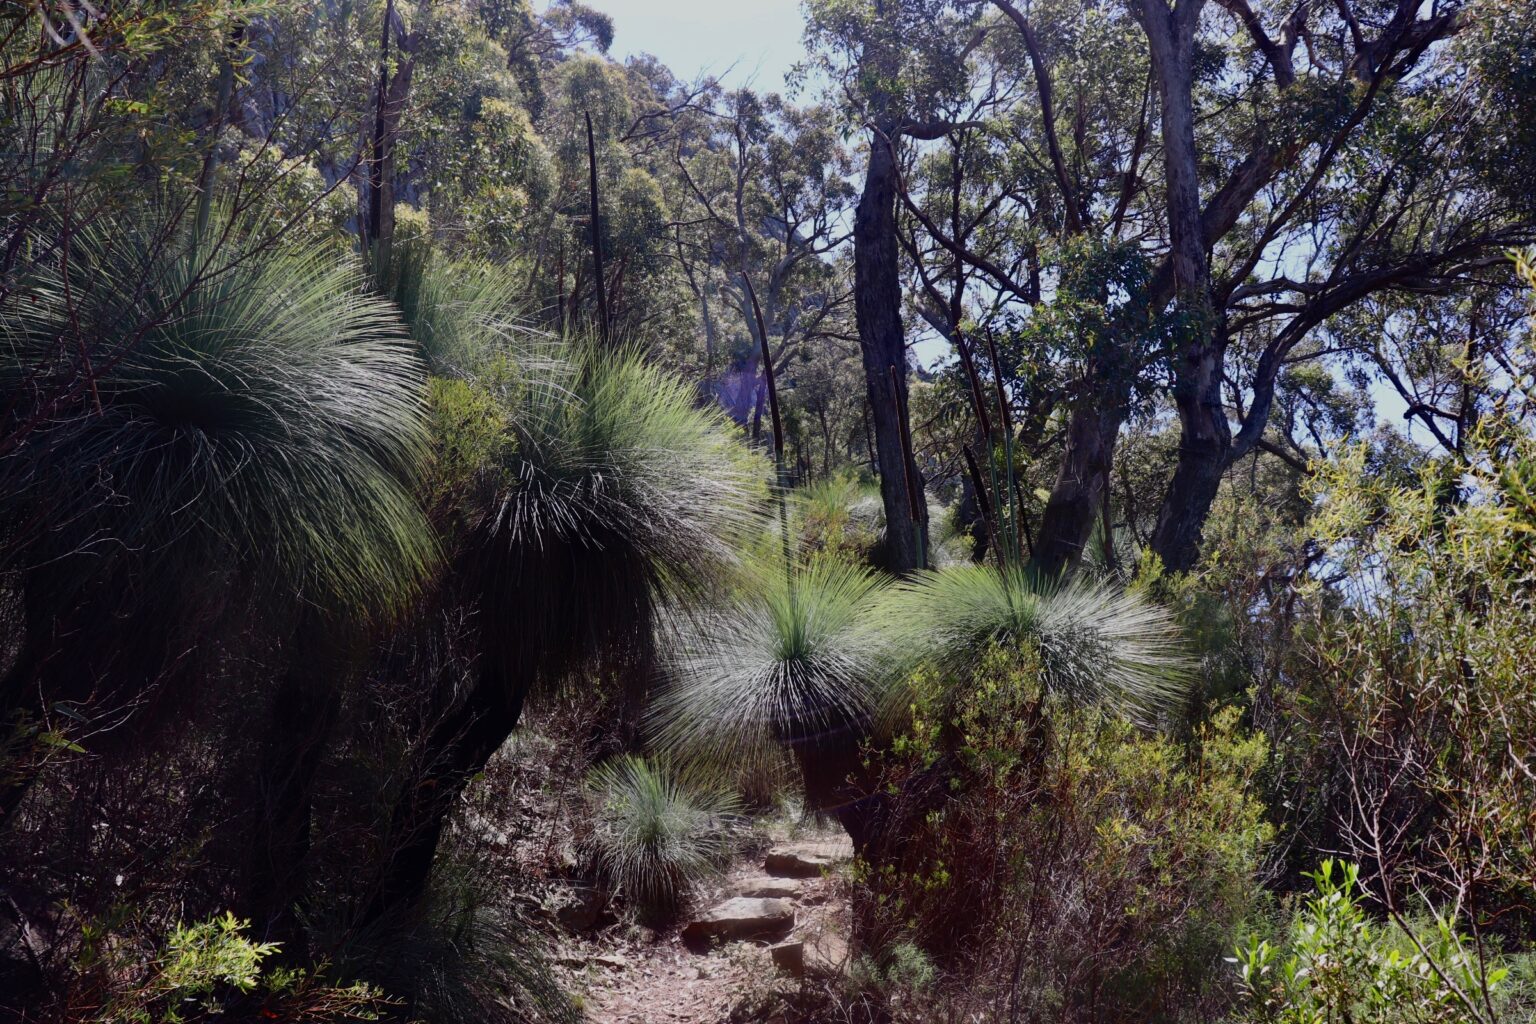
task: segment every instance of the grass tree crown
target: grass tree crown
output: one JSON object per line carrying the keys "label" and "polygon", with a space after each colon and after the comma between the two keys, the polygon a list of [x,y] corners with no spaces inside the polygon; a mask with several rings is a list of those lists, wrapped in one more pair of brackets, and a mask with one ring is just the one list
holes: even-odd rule
{"label": "grass tree crown", "polygon": [[1180,648],[1176,625],[1168,611],[1135,593],[1082,578],[1058,585],[1039,582],[1022,568],[964,565],[919,574],[895,586],[879,611],[893,647],[910,668],[928,667],[941,679],[966,680],[991,648],[1027,644],[1036,650],[1042,687],[1073,700],[1107,704],[1142,720],[1153,720],[1183,699],[1188,668]]}
{"label": "grass tree crown", "polygon": [[790,568],[769,562],[754,566],[745,585],[720,611],[693,619],[670,665],[670,681],[653,705],[652,723],[656,741],[662,748],[682,752],[713,752],[724,757],[754,757],[777,745],[814,745],[823,741],[857,745],[885,699],[888,677],[885,646],[869,615],[889,582],[871,570],[835,560],[817,559]]}
{"label": "grass tree crown", "polygon": [[34,413],[42,424],[0,466],[9,521],[44,525],[6,537],[7,560],[49,576],[45,589],[61,600],[127,560],[144,590],[192,586],[201,577],[237,570],[255,592],[285,603],[297,597],[332,611],[367,617],[397,606],[414,592],[436,557],[434,541],[413,494],[427,448],[425,371],[390,304],[365,293],[360,269],[325,246],[301,243],[268,246],[238,229],[216,245],[145,222],[106,225],[75,240],[68,270],[47,269],[29,287],[29,302],[9,304],[0,323],[0,385],[9,393],[46,393],[48,381],[66,382],[88,357],[84,388],[58,387],[65,401]]}

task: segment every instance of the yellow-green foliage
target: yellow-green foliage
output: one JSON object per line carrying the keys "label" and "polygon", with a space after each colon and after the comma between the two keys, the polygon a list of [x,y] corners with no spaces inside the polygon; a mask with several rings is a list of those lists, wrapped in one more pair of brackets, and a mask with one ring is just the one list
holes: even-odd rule
{"label": "yellow-green foliage", "polygon": [[822,479],[795,492],[799,543],[802,551],[858,564],[868,564],[884,535],[883,511],[877,486],[859,480],[854,474],[843,473]]}
{"label": "yellow-green foliage", "polygon": [[486,475],[494,472],[515,449],[516,443],[505,407],[494,391],[475,382],[458,379],[432,378],[429,393],[432,454],[429,488],[431,508],[451,511],[464,509],[464,500]]}
{"label": "yellow-green foliage", "polygon": [[263,1018],[291,1020],[376,1020],[392,1002],[380,990],[363,983],[334,986],[303,970],[267,967],[267,962],[281,949],[278,943],[252,941],[248,936],[249,923],[228,913],[210,920],[174,926],[158,950],[142,950],[127,940],[127,932],[87,925],[82,928],[83,948],[76,962],[69,1002],[87,1016],[63,1019],[90,1019],[103,1024],[179,1024],[184,1021],[205,1020],[260,1007]]}
{"label": "yellow-green foliage", "polygon": [[[940,959],[976,974],[969,996],[980,1004],[1005,995],[1044,1019],[1173,1020],[1216,1006],[1224,956],[1260,910],[1257,877],[1271,831],[1250,788],[1267,755],[1263,740],[1240,730],[1235,711],[1219,713],[1186,744],[1042,695],[1015,655],[993,655],[957,701],[951,688],[928,686],[912,708],[912,725],[883,766],[907,830],[901,852],[878,870],[864,867],[879,933],[886,942],[915,941]],[[923,803],[924,779],[945,778],[950,798]]]}
{"label": "yellow-green foliage", "polygon": [[[1492,898],[1500,905],[1536,906],[1536,658],[1536,506],[1530,486],[1536,478],[1536,442],[1491,422],[1467,449],[1468,462],[1431,461],[1415,487],[1397,487],[1361,472],[1362,450],[1353,450],[1320,472],[1315,484],[1323,502],[1315,524],[1331,559],[1350,579],[1343,612],[1322,618],[1311,657],[1311,695],[1325,742],[1319,755],[1327,772],[1352,799],[1331,811],[1359,857],[1392,866],[1381,883],[1388,898],[1423,887],[1458,905]],[[1411,809],[1420,816],[1412,830],[1391,827]],[[1378,765],[1414,765],[1411,770],[1384,776]]]}
{"label": "yellow-green foliage", "polygon": [[1236,958],[1246,999],[1235,1021],[1271,1024],[1448,1024],[1499,1019],[1511,1006],[1510,968],[1497,953],[1472,942],[1443,917],[1397,925],[1378,922],[1367,912],[1358,883],[1359,870],[1355,864],[1325,860],[1318,871],[1309,874],[1317,891],[1297,908],[1279,945],[1256,937],[1238,949]]}

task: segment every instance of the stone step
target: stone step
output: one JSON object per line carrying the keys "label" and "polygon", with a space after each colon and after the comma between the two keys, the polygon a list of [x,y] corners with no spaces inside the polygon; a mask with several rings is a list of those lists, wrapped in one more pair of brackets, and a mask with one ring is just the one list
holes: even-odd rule
{"label": "stone step", "polygon": [[774,848],[765,856],[764,869],[769,875],[793,878],[815,878],[829,872],[852,858],[853,853],[850,841],[831,841],[795,843]]}
{"label": "stone step", "polygon": [[796,899],[803,895],[805,885],[800,879],[768,876],[758,876],[742,880],[737,887],[737,895],[752,898]]}
{"label": "stone step", "polygon": [[685,943],[696,945],[715,939],[730,941],[758,940],[775,941],[782,939],[792,931],[795,919],[793,906],[784,899],[739,897],[729,899],[698,915],[685,926],[681,934]]}
{"label": "stone step", "polygon": [[835,974],[845,969],[850,959],[848,943],[841,935],[833,931],[823,931],[797,939],[793,939],[771,947],[770,952],[774,963],[781,971],[796,977],[803,977],[809,974]]}

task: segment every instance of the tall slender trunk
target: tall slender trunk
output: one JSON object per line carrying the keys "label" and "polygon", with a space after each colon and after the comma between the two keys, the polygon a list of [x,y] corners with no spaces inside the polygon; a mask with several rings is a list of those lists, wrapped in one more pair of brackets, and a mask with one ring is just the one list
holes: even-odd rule
{"label": "tall slender trunk", "polygon": [[1198,560],[1201,531],[1228,461],[1233,439],[1220,394],[1224,368],[1225,338],[1213,312],[1211,272],[1203,224],[1192,92],[1194,77],[1194,41],[1202,0],[1182,0],[1171,10],[1164,0],[1141,0],[1137,10],[1148,41],[1160,97],[1175,309],[1182,334],[1175,346],[1173,362],[1173,396],[1180,420],[1180,448],[1175,472],[1166,492],[1151,545],[1169,571],[1185,571]]}
{"label": "tall slender trunk", "polygon": [[594,276],[597,306],[598,337],[605,346],[609,343],[609,327],[610,323],[602,243],[601,210],[594,134],[589,112],[583,111],[589,168],[589,193],[591,242],[594,266]]}
{"label": "tall slender trunk", "polygon": [[211,212],[221,133],[228,120],[234,81],[234,59],[243,41],[244,23],[237,23],[231,31],[220,61],[220,70],[214,111],[197,186],[199,194],[195,224],[194,245],[200,243],[207,230]]}
{"label": "tall slender trunk", "polygon": [[[371,254],[377,273],[389,273],[394,225],[394,152],[410,90],[417,50],[424,30],[406,32],[393,0],[387,0],[380,40],[376,103],[368,169],[369,178],[363,243],[365,250]],[[398,54],[392,60],[390,41],[393,32]],[[424,19],[427,5],[423,3],[418,17]],[[396,67],[393,77],[389,74],[392,64]]]}
{"label": "tall slender trunk", "polygon": [[904,452],[903,433],[908,410],[907,358],[902,321],[895,209],[896,196],[895,125],[887,122],[872,133],[866,181],[854,218],[855,307],[887,527],[888,568],[901,574],[921,568],[927,544],[926,502],[908,500],[908,482],[921,496],[923,479],[916,463]]}
{"label": "tall slender trunk", "polygon": [[386,0],[382,18],[373,128],[368,173],[368,202],[364,233],[364,248],[373,251],[381,269],[389,225],[387,217],[390,208],[388,155],[389,149],[389,81],[390,42],[395,0]]}

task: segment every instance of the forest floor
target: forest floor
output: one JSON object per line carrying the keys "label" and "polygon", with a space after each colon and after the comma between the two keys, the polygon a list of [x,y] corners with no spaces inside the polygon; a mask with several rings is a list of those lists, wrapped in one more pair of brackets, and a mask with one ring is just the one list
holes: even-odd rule
{"label": "forest floor", "polygon": [[[847,959],[848,907],[840,872],[852,853],[841,832],[823,831],[775,841],[760,855],[741,859],[714,884],[703,889],[679,927],[662,932],[619,925],[590,936],[573,936],[563,944],[559,961],[587,1016],[596,1024],[712,1024],[733,1021],[772,1019],[772,1006],[801,985],[805,976],[842,970]],[[697,938],[694,933],[711,928],[741,930],[742,937]]]}
{"label": "forest floor", "polygon": [[588,767],[548,735],[531,730],[499,758],[469,795],[471,806],[460,827],[469,860],[508,886],[507,894],[551,941],[551,954],[561,981],[593,1024],[766,1024],[784,1018],[774,1010],[847,968],[849,921],[846,869],[853,852],[845,834],[835,826],[784,812],[754,819],[750,836],[726,870],[701,887],[679,920],[659,930],[641,926],[589,884],[578,864],[578,819],[584,814],[579,782]]}

